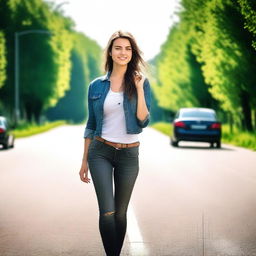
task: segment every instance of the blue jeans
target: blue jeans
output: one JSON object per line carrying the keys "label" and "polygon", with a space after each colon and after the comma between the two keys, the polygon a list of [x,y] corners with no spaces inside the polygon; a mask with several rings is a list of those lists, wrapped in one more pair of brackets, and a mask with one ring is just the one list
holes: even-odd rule
{"label": "blue jeans", "polygon": [[[128,206],[133,189],[139,170],[139,146],[129,148],[117,149],[93,138],[88,150],[88,164],[97,197],[99,209],[99,228],[103,244],[105,251],[108,256],[116,256],[120,255],[126,231],[127,221],[126,215]],[[114,194],[113,191],[113,175],[114,177]]]}

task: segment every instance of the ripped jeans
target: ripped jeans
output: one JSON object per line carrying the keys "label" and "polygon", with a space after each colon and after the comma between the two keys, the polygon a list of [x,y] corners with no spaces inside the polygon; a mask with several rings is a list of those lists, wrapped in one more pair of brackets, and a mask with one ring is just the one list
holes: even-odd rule
{"label": "ripped jeans", "polygon": [[[104,248],[107,256],[116,256],[120,255],[126,233],[127,221],[126,215],[128,206],[133,189],[139,170],[139,146],[128,148],[117,149],[93,138],[88,150],[88,164],[97,197],[99,209],[99,228]],[[114,194],[113,191],[113,178],[114,176]]]}

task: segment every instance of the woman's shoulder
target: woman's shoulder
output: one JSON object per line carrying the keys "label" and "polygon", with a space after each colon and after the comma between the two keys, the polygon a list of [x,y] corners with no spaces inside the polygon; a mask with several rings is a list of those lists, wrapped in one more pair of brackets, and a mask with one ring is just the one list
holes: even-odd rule
{"label": "woman's shoulder", "polygon": [[101,75],[103,76],[99,76],[93,79],[90,84],[97,84],[105,80],[105,75]]}
{"label": "woman's shoulder", "polygon": [[99,76],[94,79],[90,82],[89,87],[94,88],[96,88],[100,86],[101,88],[103,81],[104,83],[105,77],[105,75],[101,75],[103,76]]}

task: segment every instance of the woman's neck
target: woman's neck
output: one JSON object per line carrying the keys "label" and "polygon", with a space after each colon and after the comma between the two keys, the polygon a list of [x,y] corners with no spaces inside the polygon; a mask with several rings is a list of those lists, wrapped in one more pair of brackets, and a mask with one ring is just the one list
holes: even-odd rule
{"label": "woman's neck", "polygon": [[127,65],[123,66],[115,65],[113,65],[113,69],[111,73],[111,77],[115,79],[123,79],[124,76],[127,69]]}

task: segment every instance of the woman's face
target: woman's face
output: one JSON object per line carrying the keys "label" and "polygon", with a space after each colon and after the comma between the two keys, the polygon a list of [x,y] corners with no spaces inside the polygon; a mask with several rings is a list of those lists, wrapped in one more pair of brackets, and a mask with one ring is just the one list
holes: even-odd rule
{"label": "woman's face", "polygon": [[127,65],[130,61],[132,57],[132,48],[129,40],[125,38],[118,38],[114,40],[112,48],[110,54],[112,57],[113,62],[118,65]]}

